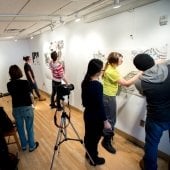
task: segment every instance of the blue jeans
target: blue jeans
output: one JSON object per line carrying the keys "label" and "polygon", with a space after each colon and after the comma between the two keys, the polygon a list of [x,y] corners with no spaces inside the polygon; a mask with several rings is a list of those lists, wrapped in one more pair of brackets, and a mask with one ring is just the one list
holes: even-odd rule
{"label": "blue jeans", "polygon": [[145,132],[146,132],[145,143],[144,152],[145,150],[144,158],[143,156],[145,170],[157,170],[157,160],[158,146],[161,138],[164,131],[169,130],[170,130],[170,122],[161,122],[155,121],[147,117],[146,121]]}
{"label": "blue jeans", "polygon": [[[27,145],[28,142],[29,146],[29,149],[34,149],[35,147],[34,137],[33,122],[34,118],[34,114],[32,106],[21,106],[23,107],[19,107],[13,108],[13,115],[15,119],[18,132],[21,144],[22,149],[26,149]],[[26,126],[26,130],[25,128]]]}

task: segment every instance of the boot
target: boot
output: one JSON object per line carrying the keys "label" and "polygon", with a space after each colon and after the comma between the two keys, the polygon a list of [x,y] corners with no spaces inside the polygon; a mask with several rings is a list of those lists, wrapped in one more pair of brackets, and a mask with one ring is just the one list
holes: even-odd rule
{"label": "boot", "polygon": [[113,147],[111,143],[111,139],[113,138],[113,132],[109,130],[104,130],[103,133],[104,137],[101,143],[104,148],[109,152],[113,154],[117,153],[116,152],[115,148]]}
{"label": "boot", "polygon": [[105,163],[105,159],[101,157],[98,157],[98,156],[94,158],[92,158],[94,162],[91,161],[87,153],[86,152],[85,157],[88,161],[90,165],[94,166],[99,165],[101,165]]}

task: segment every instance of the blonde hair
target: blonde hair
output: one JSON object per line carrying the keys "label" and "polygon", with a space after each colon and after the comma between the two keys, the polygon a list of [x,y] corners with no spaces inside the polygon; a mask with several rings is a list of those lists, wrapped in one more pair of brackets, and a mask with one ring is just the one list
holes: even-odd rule
{"label": "blonde hair", "polygon": [[102,77],[104,76],[104,73],[110,63],[111,66],[111,64],[118,65],[119,59],[121,56],[123,59],[123,55],[117,52],[111,52],[108,56],[106,64],[105,62],[104,71]]}

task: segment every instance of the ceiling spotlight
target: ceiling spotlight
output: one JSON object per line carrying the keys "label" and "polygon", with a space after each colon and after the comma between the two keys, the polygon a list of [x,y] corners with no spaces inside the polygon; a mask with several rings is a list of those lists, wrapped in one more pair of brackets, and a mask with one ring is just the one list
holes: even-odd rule
{"label": "ceiling spotlight", "polygon": [[78,22],[82,19],[77,15],[79,14],[75,14],[75,22]]}
{"label": "ceiling spotlight", "polygon": [[114,1],[113,4],[113,8],[115,9],[120,7],[121,5],[120,6],[120,1],[118,0],[112,0]]}
{"label": "ceiling spotlight", "polygon": [[31,36],[30,39],[33,39],[35,37]]}

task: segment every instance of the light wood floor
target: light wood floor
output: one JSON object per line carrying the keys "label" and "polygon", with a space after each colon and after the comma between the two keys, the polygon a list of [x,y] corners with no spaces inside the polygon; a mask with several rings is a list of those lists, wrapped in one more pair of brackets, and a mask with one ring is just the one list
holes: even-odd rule
{"label": "light wood floor", "polygon": [[[60,145],[59,155],[56,150],[53,165],[53,170],[111,170],[140,170],[139,161],[142,157],[143,153],[142,149],[136,146],[119,135],[117,133],[114,138],[114,145],[117,151],[115,155],[108,153],[99,143],[99,155],[105,158],[106,162],[104,165],[94,167],[89,165],[84,156],[85,154],[85,150],[83,144],[77,141],[73,141],[69,140],[64,142]],[[18,165],[19,170],[50,170],[51,163],[54,152],[54,145],[55,147],[58,132],[58,128],[54,124],[53,117],[56,109],[50,109],[49,104],[49,97],[47,97],[47,100],[42,102],[38,101],[36,102],[35,115],[34,128],[35,126],[35,139],[39,142],[40,146],[34,152],[24,151],[26,152],[20,151],[19,152],[15,144],[9,145],[9,151],[13,153],[18,152],[20,160]],[[72,109],[71,112],[71,121],[79,135],[82,140],[84,133],[83,114],[80,112],[76,111]],[[6,111],[12,119],[11,108],[11,100],[9,96],[7,97],[0,98],[0,106],[4,107]],[[167,161],[158,158],[158,170],[167,170]],[[67,137],[72,138],[77,138],[70,124],[66,129],[67,133]],[[58,111],[58,123],[60,123],[60,117],[61,115]],[[68,112],[67,108],[66,110],[67,114]]]}

